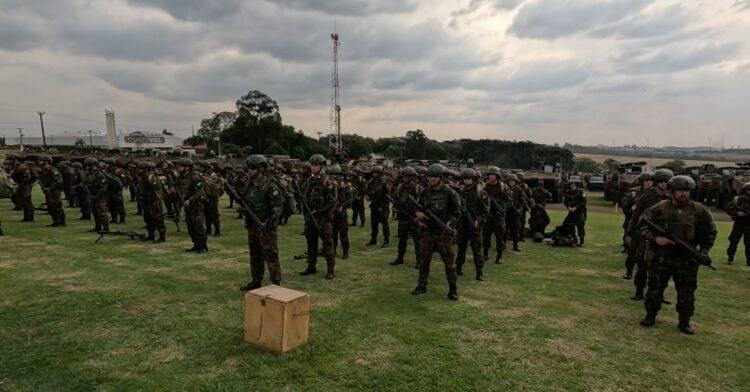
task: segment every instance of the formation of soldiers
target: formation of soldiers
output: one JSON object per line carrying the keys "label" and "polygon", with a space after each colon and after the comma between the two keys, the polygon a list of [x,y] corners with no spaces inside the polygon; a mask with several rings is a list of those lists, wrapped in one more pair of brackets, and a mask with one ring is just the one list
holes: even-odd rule
{"label": "formation of soldiers", "polygon": [[[390,222],[397,222],[394,266],[405,264],[410,241],[419,275],[413,295],[426,293],[432,258],[437,252],[443,262],[450,300],[458,300],[457,280],[471,256],[475,280],[485,281],[485,264],[494,248],[494,264],[502,264],[507,243],[514,252],[519,252],[526,237],[538,242],[551,237],[553,245],[584,246],[587,203],[585,191],[569,181],[562,200],[568,216],[551,233],[546,230],[551,221],[545,207],[553,197],[541,181],[532,188],[513,174],[491,165],[484,174],[470,167],[456,173],[437,163],[426,167],[403,167],[392,171],[376,165],[369,171],[332,164],[323,155],[315,154],[297,170],[287,171],[261,155],[251,155],[241,165],[218,167],[210,161],[185,158],[157,163],[144,160],[124,163],[111,159],[86,158],[83,162],[57,162],[45,154],[30,161],[8,153],[3,167],[19,186],[12,197],[15,208],[23,211],[23,222],[35,221],[31,190],[38,181],[53,228],[66,226],[62,195],[70,207],[80,209],[80,220],[94,220],[92,232],[110,233],[110,224],[125,223],[123,191],[128,188],[148,231],[143,240],[159,244],[166,241],[165,218],[178,224],[182,216],[193,244],[186,252],[208,253],[208,236],[221,237],[219,200],[226,190],[231,204],[245,220],[250,258],[250,280],[239,289],[250,290],[261,287],[267,267],[272,284],[282,284],[277,237],[278,226],[286,224],[291,214],[303,214],[307,267],[299,273],[304,276],[317,274],[318,255],[326,259],[325,279],[335,279],[337,253],[345,260],[351,257],[349,227],[366,225],[365,207],[370,209],[370,240],[366,246],[390,247]],[[624,242],[627,250],[625,279],[632,279],[635,287],[634,300],[644,300],[646,315],[640,324],[651,327],[663,303],[669,303],[663,295],[670,279],[675,279],[680,331],[692,335],[690,320],[693,315],[698,265],[685,246],[706,256],[716,238],[716,228],[709,210],[689,198],[696,185],[690,177],[673,175],[668,169],[660,169],[653,173],[644,173],[623,200],[624,221]],[[744,238],[746,260],[750,266],[750,184],[744,185],[743,193],[730,202],[727,211],[734,221],[727,255],[729,264],[733,264],[739,241]]]}

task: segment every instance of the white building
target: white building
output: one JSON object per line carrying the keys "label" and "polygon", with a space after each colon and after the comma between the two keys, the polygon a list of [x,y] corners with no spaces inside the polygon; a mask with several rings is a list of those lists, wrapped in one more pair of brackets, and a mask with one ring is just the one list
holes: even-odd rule
{"label": "white building", "polygon": [[[180,149],[184,140],[180,137],[140,131],[128,133],[119,133],[115,139],[115,145],[122,149],[141,150],[147,149],[170,150]],[[100,148],[111,148],[112,142],[111,134],[104,135],[91,134],[87,133],[67,133],[60,135],[48,135],[46,139],[48,147],[63,146],[75,146],[76,143]],[[24,136],[22,140],[24,146],[43,146],[42,137],[36,136],[32,136],[28,137]],[[21,146],[21,139],[17,136],[7,136],[5,139],[7,145],[12,146]]]}

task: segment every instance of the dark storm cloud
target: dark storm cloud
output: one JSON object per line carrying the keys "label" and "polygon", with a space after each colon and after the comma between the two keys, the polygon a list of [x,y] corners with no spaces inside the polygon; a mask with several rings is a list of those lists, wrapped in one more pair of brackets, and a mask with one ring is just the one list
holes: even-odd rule
{"label": "dark storm cloud", "polygon": [[239,0],[223,0],[219,1],[215,0],[127,0],[131,3],[138,5],[157,8],[161,9],[167,12],[175,18],[187,21],[209,21],[218,19],[235,14],[243,8],[243,3],[252,8],[253,1]]}
{"label": "dark storm cloud", "polygon": [[523,38],[552,39],[560,38],[619,21],[651,4],[654,0],[598,0],[594,1],[582,0],[537,0],[523,4],[520,8],[511,25],[508,29],[508,33]]}

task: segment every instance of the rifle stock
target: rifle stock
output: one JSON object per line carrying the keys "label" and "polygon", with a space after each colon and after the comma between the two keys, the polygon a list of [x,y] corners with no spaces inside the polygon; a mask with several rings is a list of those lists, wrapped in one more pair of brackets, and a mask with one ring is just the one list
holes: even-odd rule
{"label": "rifle stock", "polygon": [[404,207],[394,199],[392,198],[390,194],[386,194],[386,198],[398,209],[398,214],[403,214],[407,217],[412,220],[416,220],[416,217],[413,215],[408,213]]}
{"label": "rifle stock", "polygon": [[133,240],[137,239],[143,240],[148,237],[143,234],[137,233],[133,231],[98,231],[99,236],[95,242],[96,243],[100,243],[104,236],[108,235],[113,236],[126,236]]}

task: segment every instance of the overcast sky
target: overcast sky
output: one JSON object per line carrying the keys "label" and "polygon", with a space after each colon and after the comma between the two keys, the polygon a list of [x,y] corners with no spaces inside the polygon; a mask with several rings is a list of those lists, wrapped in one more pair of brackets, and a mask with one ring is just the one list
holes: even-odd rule
{"label": "overcast sky", "polygon": [[104,108],[115,109],[119,129],[171,130],[184,137],[213,111],[234,110],[234,100],[254,88],[278,100],[284,121],[311,135],[329,128],[331,60],[331,33],[335,26],[341,38],[340,69],[343,130],[374,137],[404,134],[406,130],[419,128],[439,140],[467,137],[526,140],[544,143],[686,145],[750,146],[750,0],[267,0],[0,0],[0,135],[17,134],[16,127],[24,127],[25,135],[40,135],[37,110],[46,110],[45,123],[49,133],[86,129],[104,129]]}

